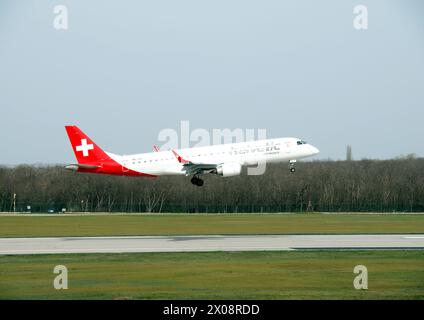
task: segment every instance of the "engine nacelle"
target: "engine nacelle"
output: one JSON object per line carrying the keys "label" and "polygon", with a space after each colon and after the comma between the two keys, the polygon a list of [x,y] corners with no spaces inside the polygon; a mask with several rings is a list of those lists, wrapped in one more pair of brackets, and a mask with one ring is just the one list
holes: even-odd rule
{"label": "engine nacelle", "polygon": [[216,171],[218,175],[225,177],[240,175],[241,174],[242,166],[238,163],[225,163],[219,166],[218,166]]}

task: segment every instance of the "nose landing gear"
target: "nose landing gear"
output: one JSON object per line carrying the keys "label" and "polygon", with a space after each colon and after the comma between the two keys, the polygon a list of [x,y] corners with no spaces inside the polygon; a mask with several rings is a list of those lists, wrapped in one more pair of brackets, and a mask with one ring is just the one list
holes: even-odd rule
{"label": "nose landing gear", "polygon": [[203,180],[196,176],[193,176],[191,180],[191,182],[192,184],[197,186],[199,187],[203,186],[204,182]]}
{"label": "nose landing gear", "polygon": [[296,160],[290,160],[289,163],[289,170],[291,173],[295,173],[296,170],[295,167]]}

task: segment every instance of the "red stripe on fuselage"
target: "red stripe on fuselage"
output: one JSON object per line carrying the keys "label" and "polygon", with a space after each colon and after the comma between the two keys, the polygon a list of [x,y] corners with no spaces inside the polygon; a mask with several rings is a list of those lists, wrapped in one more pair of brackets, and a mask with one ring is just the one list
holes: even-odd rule
{"label": "red stripe on fuselage", "polygon": [[78,168],[78,172],[85,172],[92,173],[105,174],[122,176],[126,176],[149,177],[153,178],[157,176],[132,170],[122,165],[110,158],[108,160],[95,165],[99,165],[99,168],[91,169],[82,168]]}

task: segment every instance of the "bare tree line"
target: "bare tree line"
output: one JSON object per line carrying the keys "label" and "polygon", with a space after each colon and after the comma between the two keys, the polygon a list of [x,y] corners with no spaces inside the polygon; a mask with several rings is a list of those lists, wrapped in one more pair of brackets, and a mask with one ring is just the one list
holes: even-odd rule
{"label": "bare tree line", "polygon": [[424,211],[424,159],[397,159],[381,161],[373,160],[349,161],[320,161],[299,163],[295,174],[290,174],[286,164],[268,165],[264,175],[256,176],[242,175],[237,177],[225,178],[214,176],[205,176],[205,186],[200,188],[191,185],[188,177],[135,178],[73,173],[64,170],[62,166],[35,167],[23,165],[12,168],[0,167],[0,211],[14,211],[13,194],[16,194],[16,211],[26,211],[29,205],[32,212],[44,212],[50,209],[58,211],[65,207],[68,212],[253,212],[325,211],[336,212],[351,211],[358,212],[375,211],[380,212],[395,211],[420,212]]}

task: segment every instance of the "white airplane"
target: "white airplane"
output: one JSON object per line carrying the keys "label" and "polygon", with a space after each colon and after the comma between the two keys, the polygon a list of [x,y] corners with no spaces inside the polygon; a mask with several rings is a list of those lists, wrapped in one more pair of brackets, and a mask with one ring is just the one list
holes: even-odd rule
{"label": "white airplane", "polygon": [[253,166],[264,163],[281,162],[288,162],[290,171],[295,173],[295,164],[296,160],[312,156],[319,153],[318,149],[302,140],[295,138],[284,138],[260,140],[238,143],[215,145],[211,146],[164,151],[160,151],[158,147],[154,146],[154,152],[130,155],[118,155],[105,152],[76,126],[65,126],[69,138],[78,163],[67,165],[65,169],[81,172],[129,176],[154,177],[165,175],[181,175],[192,176],[191,183],[197,186],[203,186],[203,181],[199,176],[205,174],[214,174],[226,177],[240,175],[243,166]]}

